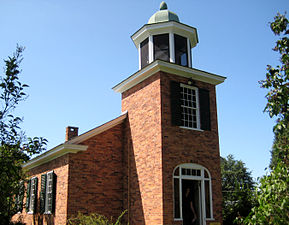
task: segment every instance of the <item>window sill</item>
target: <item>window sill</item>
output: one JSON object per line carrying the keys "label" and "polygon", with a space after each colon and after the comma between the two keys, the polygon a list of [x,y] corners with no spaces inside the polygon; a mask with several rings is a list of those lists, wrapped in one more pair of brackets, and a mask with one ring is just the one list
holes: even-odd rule
{"label": "window sill", "polygon": [[174,218],[174,221],[183,221],[183,219],[179,218]]}
{"label": "window sill", "polygon": [[204,130],[197,128],[193,128],[182,126],[180,126],[180,128],[185,129],[198,131],[203,132]]}
{"label": "window sill", "polygon": [[215,221],[215,219],[213,218],[206,218],[206,221]]}

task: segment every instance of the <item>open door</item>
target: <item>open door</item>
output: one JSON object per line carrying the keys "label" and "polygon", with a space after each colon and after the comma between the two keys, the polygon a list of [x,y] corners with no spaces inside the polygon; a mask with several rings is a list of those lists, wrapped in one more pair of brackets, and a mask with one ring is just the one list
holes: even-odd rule
{"label": "open door", "polygon": [[183,179],[182,182],[182,209],[183,221],[183,225],[203,225],[202,205],[201,192],[201,181],[195,180],[189,180]]}

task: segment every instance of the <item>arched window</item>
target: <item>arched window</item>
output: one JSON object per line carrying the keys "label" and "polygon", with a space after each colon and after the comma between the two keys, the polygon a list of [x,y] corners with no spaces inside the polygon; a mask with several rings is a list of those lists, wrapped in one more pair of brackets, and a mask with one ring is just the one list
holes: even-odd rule
{"label": "arched window", "polygon": [[[212,198],[211,181],[211,177],[209,171],[204,167],[198,164],[186,163],[187,164],[182,164],[176,167],[173,172],[174,198],[174,216],[175,220],[184,220],[190,215],[192,220],[195,216],[196,224],[201,225],[205,224],[206,219],[213,219]],[[194,214],[187,206],[188,202],[192,202]]]}

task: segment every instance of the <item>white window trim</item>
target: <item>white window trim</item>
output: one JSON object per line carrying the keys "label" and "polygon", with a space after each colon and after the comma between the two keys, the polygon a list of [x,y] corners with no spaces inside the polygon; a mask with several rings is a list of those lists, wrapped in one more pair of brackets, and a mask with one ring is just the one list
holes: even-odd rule
{"label": "white window trim", "polygon": [[199,92],[197,87],[192,86],[181,83],[180,82],[180,86],[183,87],[190,89],[191,89],[195,90],[196,94],[196,108],[197,126],[196,128],[183,126],[179,126],[182,128],[190,129],[194,130],[203,131],[200,127],[200,115],[199,98]]}
{"label": "white window trim", "polygon": [[[179,165],[173,170],[173,180],[172,185],[173,183],[173,191],[174,190],[174,180],[175,178],[179,179],[179,194],[180,200],[179,198],[180,206],[180,218],[175,218],[175,214],[174,217],[174,221],[181,221],[183,220],[182,211],[182,179],[191,180],[197,180],[201,181],[201,185],[202,203],[202,213],[203,217],[202,220],[202,224],[206,224],[206,221],[213,221],[215,220],[213,216],[213,209],[212,192],[211,175],[208,169],[198,164],[190,163],[187,163]],[[210,201],[210,210],[211,214],[209,218],[208,216],[207,218],[205,204],[206,206],[205,199],[205,181],[209,181]],[[192,169],[196,169],[201,170],[201,176],[186,175],[182,175],[181,170],[183,168]],[[174,214],[175,212],[175,196],[174,196],[173,197],[173,202]],[[175,172],[178,167],[179,169],[179,175],[175,175]],[[207,179],[204,174],[205,174],[204,171],[206,171],[209,177]],[[174,191],[173,192],[173,196],[174,192]]]}

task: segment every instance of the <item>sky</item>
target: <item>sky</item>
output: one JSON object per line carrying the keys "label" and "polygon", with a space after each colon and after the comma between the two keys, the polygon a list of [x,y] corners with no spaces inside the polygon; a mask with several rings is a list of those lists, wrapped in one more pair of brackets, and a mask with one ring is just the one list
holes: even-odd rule
{"label": "sky", "polygon": [[[150,16],[159,10],[160,0],[113,0],[109,1],[85,0],[0,0],[0,68],[4,68],[4,60],[15,51],[16,44],[25,46],[24,59],[21,64],[21,81],[31,86],[26,90],[30,97],[20,104],[15,113],[25,118],[22,126],[28,137],[42,136],[48,139],[48,149],[64,142],[66,126],[79,126],[79,134],[83,133],[116,117],[121,114],[121,97],[119,93],[115,93],[111,88],[138,70],[138,53],[130,37],[149,20]],[[193,67],[199,69],[227,77],[224,83],[217,86],[217,98],[220,150],[221,156],[225,157],[229,154],[233,154],[235,159],[242,160],[255,178],[265,174],[270,161],[270,151],[274,137],[272,130],[275,120],[270,118],[267,113],[262,113],[266,103],[266,90],[261,89],[258,81],[265,78],[267,64],[277,66],[279,55],[272,51],[276,38],[270,30],[269,24],[277,13],[289,12],[289,0],[167,0],[168,9],[176,13],[182,23],[197,28],[199,43],[193,50]]]}

